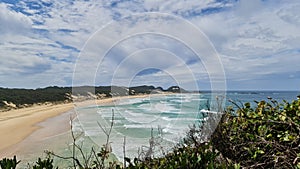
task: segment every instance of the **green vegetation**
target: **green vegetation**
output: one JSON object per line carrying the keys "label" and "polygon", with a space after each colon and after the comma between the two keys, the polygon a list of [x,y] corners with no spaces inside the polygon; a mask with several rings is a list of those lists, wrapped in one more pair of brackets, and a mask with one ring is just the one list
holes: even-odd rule
{"label": "green vegetation", "polygon": [[228,163],[225,161],[220,160],[220,153],[212,147],[211,143],[201,143],[197,146],[193,145],[188,145],[176,147],[170,152],[163,157],[159,158],[147,158],[143,160],[139,160],[136,157],[132,163],[128,158],[127,161],[130,165],[126,168],[133,169],[148,168],[171,169],[177,169],[181,168],[183,169],[187,168],[196,169],[200,169],[211,168],[209,169],[218,168],[225,168],[236,169],[241,167],[238,164]]}
{"label": "green vegetation", "polygon": [[36,169],[54,169],[53,163],[53,159],[52,159],[49,157],[43,160],[40,159],[42,158],[38,158],[38,162],[37,160],[36,165],[35,165],[31,168]]}
{"label": "green vegetation", "polygon": [[[91,86],[69,87],[58,87],[56,86],[43,88],[33,89],[18,89],[0,88],[0,109],[5,106],[4,100],[8,103],[13,103],[17,108],[22,107],[25,105],[31,105],[37,103],[41,103],[50,102],[55,103],[59,102],[72,101],[71,94],[75,96],[84,96],[88,99],[89,97],[93,98],[97,97],[97,98],[117,96],[121,96],[141,94],[147,94],[161,92],[172,92],[176,93],[181,92],[188,92],[183,89],[177,86],[173,86],[165,90],[160,87],[149,86],[143,85],[145,86],[137,86],[128,88],[124,87],[112,86],[96,86],[98,87]],[[104,96],[99,97],[103,94]]]}
{"label": "green vegetation", "polygon": [[9,159],[5,158],[1,160],[0,159],[0,163],[1,169],[15,169],[18,163],[20,163],[20,161],[17,161],[16,156],[14,156],[13,159]]}
{"label": "green vegetation", "polygon": [[[125,157],[126,168],[132,169],[161,168],[166,168],[170,169],[174,168],[230,168],[234,169],[241,168],[296,168],[300,169],[300,99],[280,104],[270,98],[268,101],[259,101],[254,107],[247,103],[240,105],[233,103],[237,108],[236,111],[232,106],[227,108],[224,113],[222,119],[209,141],[201,141],[203,127],[199,126],[192,126],[183,141],[173,148],[172,152],[166,152],[163,157],[156,157],[151,153],[141,158],[130,159]],[[89,169],[110,168],[125,168],[117,162],[108,161],[109,153],[107,144],[101,148],[98,154],[92,148],[91,155],[85,156],[84,161],[80,162],[75,154],[68,159],[73,160],[74,164],[73,168]],[[44,160],[39,159],[36,165],[53,168],[52,160],[48,159]],[[0,160],[1,169],[6,169],[9,161],[14,161],[15,166],[18,162],[15,158],[11,160],[7,159]],[[109,142],[109,137],[110,129],[105,129],[100,126],[108,137],[107,142]],[[75,148],[79,150],[80,154],[86,154],[80,151],[83,149],[78,144],[73,144]],[[112,115],[112,123],[110,127],[113,127],[114,115]],[[150,142],[150,148],[155,144]],[[74,135],[74,143],[77,143]],[[155,140],[153,136],[149,140]]]}
{"label": "green vegetation", "polygon": [[17,107],[21,107],[23,105],[30,105],[35,103],[54,102],[62,102],[66,100],[66,93],[71,93],[71,88],[65,87],[46,87],[48,88],[38,89],[14,89],[0,88],[0,108],[5,106],[4,102],[2,101],[7,101],[8,103],[12,103],[16,105]]}
{"label": "green vegetation", "polygon": [[269,97],[269,101],[262,101],[258,102],[255,108],[251,107],[250,103],[246,103],[235,111],[230,107],[228,108],[212,138],[212,141],[216,149],[222,152],[223,156],[246,167],[253,168],[300,168],[300,99],[292,101],[291,103],[284,101],[284,104],[280,104]]}

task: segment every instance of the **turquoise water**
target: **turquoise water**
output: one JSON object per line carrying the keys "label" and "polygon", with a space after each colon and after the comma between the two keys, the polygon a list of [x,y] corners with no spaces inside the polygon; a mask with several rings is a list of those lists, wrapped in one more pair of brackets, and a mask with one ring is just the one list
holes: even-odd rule
{"label": "turquoise water", "polygon": [[152,128],[153,130],[153,135],[156,136],[160,133],[160,144],[164,146],[166,151],[175,144],[182,139],[189,128],[189,125],[201,122],[203,118],[199,110],[203,109],[205,104],[207,104],[207,100],[198,94],[179,94],[175,95],[169,95],[161,96],[153,95],[143,98],[131,98],[118,100],[115,104],[107,106],[91,106],[77,109],[79,123],[74,125],[78,127],[74,130],[84,131],[84,136],[94,141],[94,143],[100,146],[104,144],[106,137],[99,124],[104,128],[109,128],[112,118],[112,111],[114,111],[114,124],[111,135],[111,142],[113,153],[116,154],[119,159],[123,159],[123,141],[126,136],[126,156],[133,158],[137,156],[138,149],[149,144]]}

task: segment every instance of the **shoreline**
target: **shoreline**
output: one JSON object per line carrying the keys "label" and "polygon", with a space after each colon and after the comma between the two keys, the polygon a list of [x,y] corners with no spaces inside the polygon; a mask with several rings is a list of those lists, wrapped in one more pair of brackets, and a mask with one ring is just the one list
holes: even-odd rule
{"label": "shoreline", "polygon": [[60,115],[73,109],[74,107],[72,103],[65,103],[67,104],[47,105],[38,105],[26,108],[19,109],[3,112],[0,113],[0,135],[3,136],[0,141],[1,142],[0,147],[0,158],[6,157],[18,151],[18,147],[17,144],[19,144],[33,133],[43,127],[38,124],[40,123],[47,120],[47,119],[55,117]]}
{"label": "shoreline", "polygon": [[[58,135],[64,132],[70,132],[70,116],[66,116],[65,114],[74,114],[73,118],[77,115],[74,112],[77,108],[95,105],[108,105],[115,104],[118,100],[122,99],[141,98],[173,94],[177,93],[162,93],[160,94],[147,94],[141,95],[119,96],[108,98],[101,99],[97,100],[88,100],[77,102],[75,101],[70,103],[52,104],[48,104],[36,105],[29,107],[2,112],[0,112],[0,135],[3,136],[0,141],[0,159],[10,157],[14,155],[18,155],[18,153],[22,153],[22,147],[26,147],[27,144],[33,144],[37,141],[42,139],[46,139],[52,136]],[[60,119],[60,120],[52,121],[50,126],[41,124],[46,122],[54,118]],[[60,125],[56,124],[60,121],[64,124]]]}

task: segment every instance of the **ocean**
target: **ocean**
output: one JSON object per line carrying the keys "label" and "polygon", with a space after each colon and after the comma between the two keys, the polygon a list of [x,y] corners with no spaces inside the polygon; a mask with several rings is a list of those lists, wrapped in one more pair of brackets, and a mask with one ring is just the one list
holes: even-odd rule
{"label": "ocean", "polygon": [[[195,124],[202,124],[204,117],[200,110],[214,109],[218,106],[209,106],[209,104],[216,105],[214,98],[210,92],[205,92],[198,94],[193,93],[179,94],[157,95],[151,95],[139,98],[124,98],[116,100],[112,105],[91,105],[84,107],[79,107],[75,109],[77,117],[73,121],[73,129],[78,144],[82,146],[87,153],[91,151],[91,147],[98,148],[105,144],[107,138],[103,130],[108,133],[113,120],[113,126],[110,135],[110,143],[112,151],[116,158],[122,161],[124,155],[123,150],[125,138],[125,156],[131,158],[137,157],[142,152],[147,152],[149,149],[149,139],[153,136],[158,144],[155,147],[154,153],[158,156],[162,155],[162,146],[165,153],[168,152],[172,147],[182,140],[188,130],[190,125]],[[231,91],[226,93],[226,95],[219,98],[219,100],[223,101],[222,108],[233,104],[228,101],[231,100],[239,104],[249,102],[254,105],[254,101],[267,100],[268,97],[281,102],[284,100],[291,101],[296,99],[300,92],[296,91]],[[34,148],[27,148],[31,150],[26,152],[31,154],[20,156],[26,160],[30,157],[31,159],[42,152],[41,148],[50,150],[60,155],[67,156],[71,156],[71,148],[72,138],[70,137],[71,133],[67,132],[45,140],[36,144]],[[58,160],[57,165],[64,165],[63,162]]]}

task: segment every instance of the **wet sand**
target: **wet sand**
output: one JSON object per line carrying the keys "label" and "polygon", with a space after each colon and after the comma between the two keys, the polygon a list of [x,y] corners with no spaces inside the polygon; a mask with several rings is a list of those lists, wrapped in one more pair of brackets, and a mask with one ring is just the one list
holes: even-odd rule
{"label": "wet sand", "polygon": [[[11,155],[18,151],[18,146],[14,146],[21,142],[26,138],[39,129],[43,127],[38,124],[50,118],[60,115],[73,109],[74,107],[73,103],[69,103],[65,104],[51,105],[53,104],[45,105],[38,105],[26,108],[18,109],[0,113],[0,158],[13,156]],[[57,131],[52,131],[55,132]]]}

